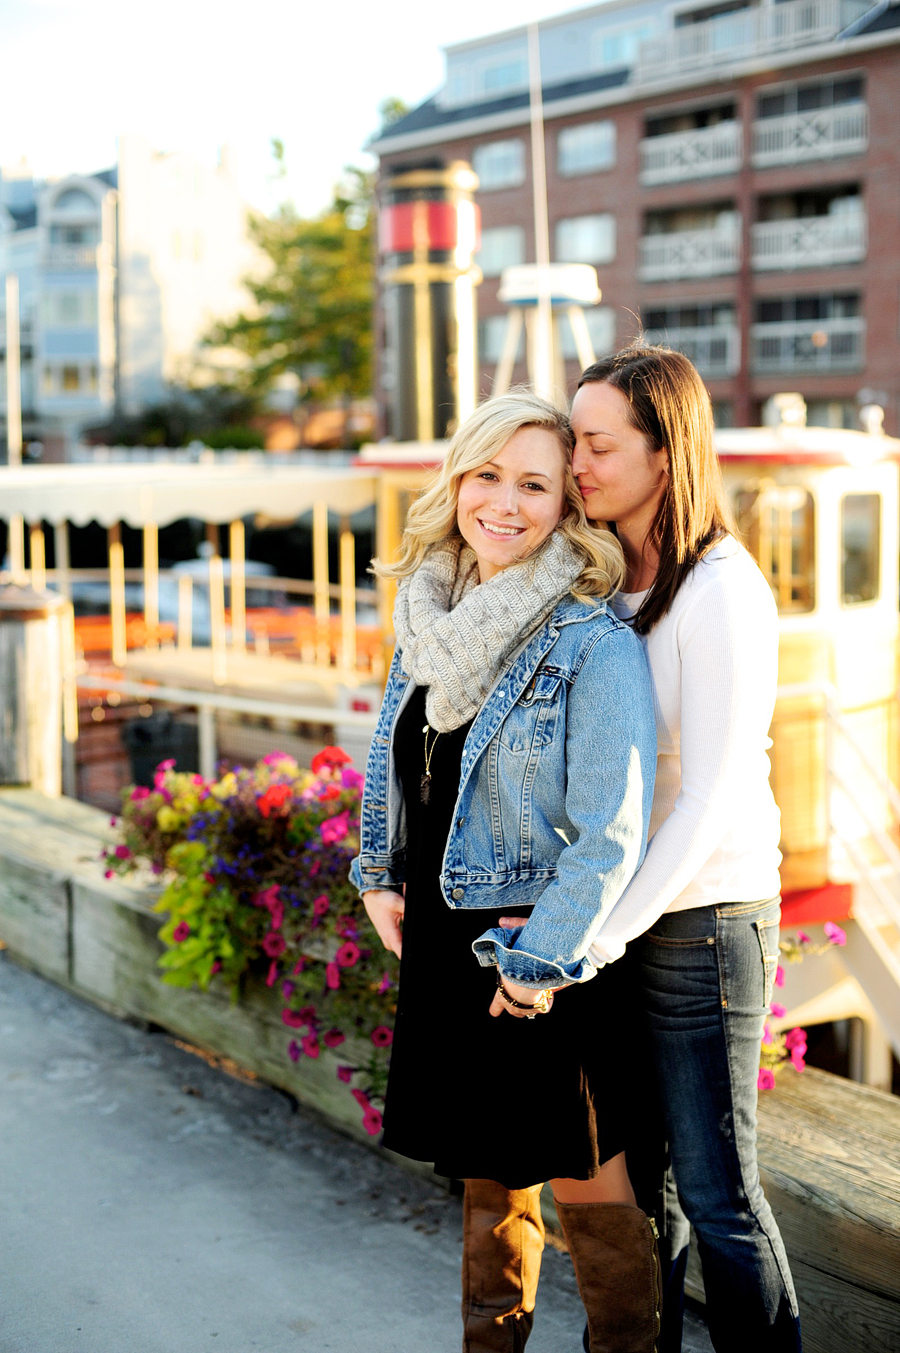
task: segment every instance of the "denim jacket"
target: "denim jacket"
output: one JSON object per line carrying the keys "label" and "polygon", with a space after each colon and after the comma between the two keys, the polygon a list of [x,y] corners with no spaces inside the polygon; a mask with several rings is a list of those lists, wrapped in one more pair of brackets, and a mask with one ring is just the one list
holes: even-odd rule
{"label": "denim jacket", "polygon": [[[592,606],[568,597],[559,603],[546,623],[528,639],[504,668],[471,726],[463,749],[459,792],[439,881],[446,903],[453,908],[535,908],[523,927],[488,929],[472,946],[483,966],[496,965],[508,980],[534,988],[584,981],[596,974],[586,952],[601,920],[615,904],[643,858],[654,786],[656,734],[649,674],[639,639],[601,602]],[[393,754],[393,730],[414,685],[401,670],[399,650],[393,660],[367,764],[360,828],[361,848],[351,867],[351,881],[360,891],[397,888],[405,881],[406,812]]]}

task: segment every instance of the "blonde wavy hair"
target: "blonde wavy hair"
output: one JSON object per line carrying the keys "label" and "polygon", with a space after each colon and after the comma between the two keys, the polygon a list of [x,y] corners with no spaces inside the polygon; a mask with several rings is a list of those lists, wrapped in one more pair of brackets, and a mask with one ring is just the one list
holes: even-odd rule
{"label": "blonde wavy hair", "polygon": [[495,457],[521,428],[532,427],[543,428],[557,437],[564,460],[564,511],[557,528],[584,560],[584,568],[571,588],[576,597],[610,597],[623,583],[625,568],[621,546],[611,531],[591,525],[586,519],[582,498],[570,466],[575,439],[567,415],[527,389],[514,389],[510,393],[485,401],[457,430],[451,441],[444,462],[432,480],[410,508],[397,559],[392,564],[374,560],[371,568],[379,577],[403,579],[419,568],[430,546],[458,537],[457,510],[461,477]]}

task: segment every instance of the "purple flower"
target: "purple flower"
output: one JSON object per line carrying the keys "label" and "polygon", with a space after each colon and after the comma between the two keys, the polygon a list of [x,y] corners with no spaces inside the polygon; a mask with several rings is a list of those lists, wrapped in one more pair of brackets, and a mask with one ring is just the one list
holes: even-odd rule
{"label": "purple flower", "polygon": [[288,1055],[292,1061],[297,1062],[301,1055],[301,1049],[295,1040],[291,1040],[288,1046]]}
{"label": "purple flower", "polygon": [[388,972],[385,972],[378,988],[379,994],[384,994],[391,988],[392,984]]}
{"label": "purple flower", "polygon": [[341,771],[341,783],[343,788],[348,789],[362,789],[364,782],[364,775],[350,766],[344,766]]}
{"label": "purple flower", "polygon": [[287,979],[282,983],[282,992],[286,1000],[292,995],[295,989],[295,983]]}

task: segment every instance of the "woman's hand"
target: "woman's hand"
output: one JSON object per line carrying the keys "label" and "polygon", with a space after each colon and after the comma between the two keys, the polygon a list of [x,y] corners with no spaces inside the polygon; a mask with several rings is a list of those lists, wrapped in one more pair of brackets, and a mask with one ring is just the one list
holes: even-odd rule
{"label": "woman's hand", "polygon": [[389,890],[369,890],[361,895],[366,911],[384,946],[399,958],[401,954],[402,934],[402,920],[405,909],[405,900],[401,894]]}
{"label": "woman's hand", "polygon": [[[537,1004],[544,995],[543,991],[517,984],[506,978],[501,978],[503,990],[514,1000],[523,1004],[532,1005]],[[493,1018],[505,1013],[517,1018],[535,1018],[526,1011],[513,1008],[504,1000],[499,987],[495,993],[488,1012]]]}
{"label": "woman's hand", "polygon": [[498,923],[499,927],[506,929],[520,928],[525,925],[528,918],[524,917],[501,917]]}

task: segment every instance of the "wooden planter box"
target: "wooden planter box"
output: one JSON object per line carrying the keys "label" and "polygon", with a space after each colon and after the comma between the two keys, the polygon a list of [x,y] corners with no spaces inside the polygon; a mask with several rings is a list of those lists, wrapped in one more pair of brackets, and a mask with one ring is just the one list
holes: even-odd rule
{"label": "wooden planter box", "polygon": [[[162,948],[156,937],[161,918],[151,910],[155,895],[121,880],[103,880],[98,854],[111,837],[106,815],[71,800],[46,798],[30,789],[0,790],[0,937],[19,961],[113,1013],[154,1023],[290,1092],[340,1130],[376,1147],[362,1129],[358,1107],[335,1073],[338,1064],[361,1061],[368,1050],[346,1043],[338,1050],[292,1064],[285,1051],[293,1033],[281,1023],[279,1000],[260,982],[250,982],[237,1006],[221,993],[186,991],[161,984],[155,964]],[[798,1076],[788,1071],[760,1102],[760,1160],[763,1183],[785,1239],[799,1295],[806,1353],[869,1353],[900,1348],[900,1099],[814,1070]]]}

